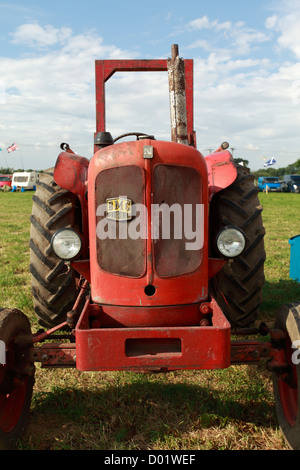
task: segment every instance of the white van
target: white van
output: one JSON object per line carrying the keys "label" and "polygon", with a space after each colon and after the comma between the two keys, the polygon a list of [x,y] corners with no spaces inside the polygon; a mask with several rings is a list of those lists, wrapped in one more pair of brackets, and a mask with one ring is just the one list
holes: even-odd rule
{"label": "white van", "polygon": [[37,184],[39,178],[39,174],[35,172],[15,172],[13,175],[12,182],[11,187],[12,185],[12,191],[16,191],[19,190],[23,191],[28,190],[35,190],[36,188],[36,182]]}

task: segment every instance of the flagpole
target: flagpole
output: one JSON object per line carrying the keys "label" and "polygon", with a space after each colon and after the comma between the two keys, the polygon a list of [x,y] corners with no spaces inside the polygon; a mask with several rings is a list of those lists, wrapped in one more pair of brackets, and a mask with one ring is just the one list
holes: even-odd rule
{"label": "flagpole", "polygon": [[24,172],[24,166],[22,158],[22,153],[20,149],[19,148],[20,152],[20,156],[22,169]]}
{"label": "flagpole", "polygon": [[[6,160],[4,152],[3,155],[6,165],[7,169],[9,168],[8,165],[7,161]],[[3,150],[1,149],[0,149],[1,151]]]}
{"label": "flagpole", "polygon": [[20,150],[20,157],[21,161],[22,171],[24,171],[24,166],[22,157],[22,153],[20,149],[15,142],[14,144],[13,144],[7,148],[7,152],[9,153],[13,151]]}

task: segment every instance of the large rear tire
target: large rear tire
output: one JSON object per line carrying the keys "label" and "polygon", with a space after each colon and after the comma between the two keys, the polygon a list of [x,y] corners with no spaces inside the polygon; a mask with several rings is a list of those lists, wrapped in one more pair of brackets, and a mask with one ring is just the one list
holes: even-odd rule
{"label": "large rear tire", "polygon": [[211,291],[216,300],[233,327],[249,327],[255,322],[262,299],[262,290],[264,283],[264,264],[265,260],[264,237],[265,233],[261,215],[262,209],[258,196],[258,189],[254,184],[254,178],[246,167],[237,165],[237,177],[233,184],[216,194],[213,198],[210,209],[212,256],[220,256],[213,247],[213,242],[219,229],[227,225],[233,225],[242,229],[246,236],[246,246],[244,252],[238,257],[228,262],[225,266],[213,279],[211,283]]}
{"label": "large rear tire", "polygon": [[296,348],[296,343],[299,349],[300,336],[300,303],[294,303],[281,306],[278,311],[275,322],[275,329],[280,329],[287,334],[285,343],[286,353],[286,358],[288,363],[289,381],[273,373],[273,383],[275,406],[279,426],[289,447],[294,450],[300,450],[300,410],[299,406],[300,400],[300,355]]}
{"label": "large rear tire", "polygon": [[5,365],[0,365],[0,450],[9,450],[15,448],[18,440],[22,435],[27,425],[29,417],[31,400],[34,382],[34,365],[30,361],[29,354],[31,343],[31,331],[29,322],[27,318],[20,310],[14,309],[1,309],[0,316],[0,340],[3,341],[6,347],[6,354]]}
{"label": "large rear tire", "polygon": [[41,325],[45,327],[53,327],[64,321],[67,313],[73,306],[77,296],[76,277],[74,270],[68,270],[64,262],[53,253],[51,246],[51,239],[54,232],[63,227],[71,227],[76,228],[81,222],[81,213],[80,204],[75,195],[59,187],[53,179],[53,168],[41,173],[35,194],[33,198],[33,208],[31,218],[30,249],[30,265],[32,293],[34,300],[34,309]]}

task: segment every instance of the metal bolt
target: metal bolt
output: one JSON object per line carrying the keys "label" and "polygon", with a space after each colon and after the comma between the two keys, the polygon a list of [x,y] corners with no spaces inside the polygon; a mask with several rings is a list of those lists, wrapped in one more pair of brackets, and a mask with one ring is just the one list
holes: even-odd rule
{"label": "metal bolt", "polygon": [[251,353],[254,358],[260,357],[259,356],[259,351],[257,350],[253,350],[252,353]]}
{"label": "metal bolt", "polygon": [[205,303],[202,303],[199,308],[200,312],[204,314],[207,314],[211,312],[211,308],[209,304]]}
{"label": "metal bolt", "polygon": [[200,321],[199,325],[202,326],[209,326],[209,320],[205,318],[204,318],[201,320]]}

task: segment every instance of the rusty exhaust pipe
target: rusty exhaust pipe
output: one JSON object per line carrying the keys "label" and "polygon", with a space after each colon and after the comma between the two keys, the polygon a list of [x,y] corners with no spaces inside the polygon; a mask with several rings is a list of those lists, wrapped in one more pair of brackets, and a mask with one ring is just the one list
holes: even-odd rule
{"label": "rusty exhaust pipe", "polygon": [[169,86],[170,106],[171,128],[171,141],[187,145],[188,145],[187,120],[186,109],[185,79],[185,69],[184,60],[179,57],[179,49],[177,43],[171,46],[172,57],[167,60]]}

